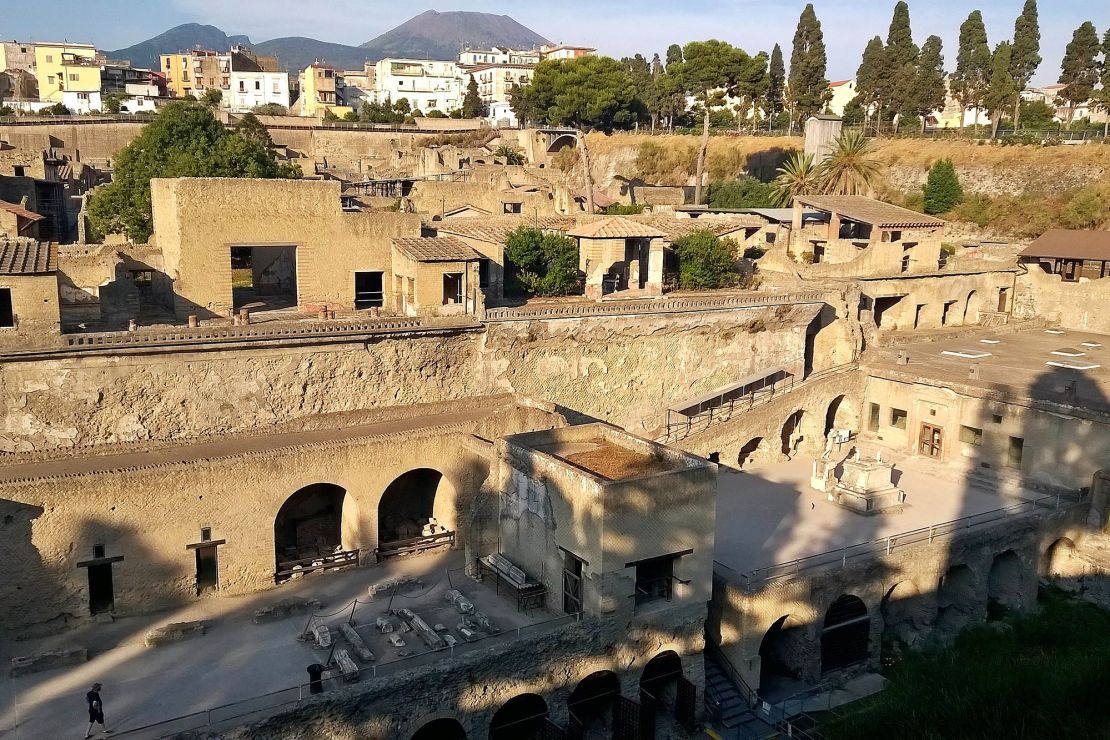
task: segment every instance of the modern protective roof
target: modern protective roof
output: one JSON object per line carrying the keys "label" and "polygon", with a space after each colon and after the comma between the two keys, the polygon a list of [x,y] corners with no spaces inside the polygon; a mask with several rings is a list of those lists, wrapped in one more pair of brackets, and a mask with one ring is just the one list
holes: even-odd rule
{"label": "modern protective roof", "polygon": [[394,246],[407,256],[418,262],[447,262],[470,261],[484,259],[482,255],[464,242],[452,236],[438,236],[434,237],[402,237],[393,239]]}
{"label": "modern protective roof", "polygon": [[664,232],[667,239],[673,241],[693,233],[708,231],[717,236],[723,236],[743,228],[759,229],[764,223],[758,218],[742,214],[735,215],[693,218],[677,218],[673,216],[663,215],[632,217],[638,222]]}
{"label": "modern protective roof", "polygon": [[14,214],[17,216],[33,221],[38,221],[44,218],[42,215],[31,211],[17,204],[0,200],[0,209]]}
{"label": "modern protective roof", "polygon": [[1021,257],[1042,257],[1110,261],[1110,231],[1053,229],[1046,232],[1036,239],[1018,255]]}
{"label": "modern protective roof", "polygon": [[537,228],[550,231],[565,231],[575,225],[573,217],[557,216],[541,216],[537,218],[529,216],[509,216],[493,217],[466,217],[436,222],[431,225],[438,233],[455,235],[490,243],[504,244],[512,232],[520,227]]}
{"label": "modern protective roof", "polygon": [[860,195],[813,195],[796,197],[796,202],[821,211],[834,212],[850,220],[882,228],[940,227],[947,223],[941,219]]}
{"label": "modern protective roof", "polygon": [[612,238],[663,238],[667,235],[654,227],[622,217],[615,216],[583,224],[568,232],[569,237],[603,239]]}
{"label": "modern protective roof", "polygon": [[21,275],[44,274],[55,272],[57,268],[57,253],[56,246],[50,243],[42,242],[32,239],[21,238],[11,239],[0,236],[0,274],[7,275]]}

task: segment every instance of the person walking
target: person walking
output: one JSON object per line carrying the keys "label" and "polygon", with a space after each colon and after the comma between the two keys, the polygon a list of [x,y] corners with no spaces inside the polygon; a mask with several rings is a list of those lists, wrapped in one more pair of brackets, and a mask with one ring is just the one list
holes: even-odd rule
{"label": "person walking", "polygon": [[98,682],[93,684],[90,690],[86,695],[86,699],[88,704],[89,718],[89,723],[85,738],[91,738],[94,724],[99,724],[101,727],[101,731],[108,735],[112,732],[105,727],[103,712],[103,704],[99,693],[103,685]]}

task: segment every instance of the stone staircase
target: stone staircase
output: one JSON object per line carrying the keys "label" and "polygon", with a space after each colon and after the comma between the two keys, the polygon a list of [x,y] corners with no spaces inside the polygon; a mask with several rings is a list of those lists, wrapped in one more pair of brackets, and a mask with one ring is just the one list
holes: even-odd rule
{"label": "stone staircase", "polygon": [[716,662],[707,654],[705,660],[705,696],[712,715],[716,715],[716,723],[729,730],[727,737],[751,740],[774,737],[778,734],[773,727],[762,720],[752,711],[744,697]]}

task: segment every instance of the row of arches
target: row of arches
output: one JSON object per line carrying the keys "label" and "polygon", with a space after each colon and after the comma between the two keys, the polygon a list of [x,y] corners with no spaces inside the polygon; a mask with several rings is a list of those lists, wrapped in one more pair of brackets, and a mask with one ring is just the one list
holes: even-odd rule
{"label": "row of arches", "polygon": [[[938,639],[949,639],[969,623],[1027,607],[1035,597],[1036,583],[1035,574],[1014,550],[1008,549],[993,556],[985,580],[966,564],[952,564],[940,579],[935,591],[935,600],[920,591],[912,580],[902,580],[890,587],[883,596],[877,610],[884,644],[897,643],[912,646],[922,635],[936,633]],[[874,613],[859,596],[846,592],[829,604],[816,631],[797,615],[787,614],[776,620],[765,633],[759,646],[760,666],[759,691],[764,697],[777,698],[794,693],[813,677],[805,668],[815,659],[819,659],[819,675],[832,673],[870,660],[875,650],[873,626]],[[1049,578],[1073,576],[1076,570],[1073,541],[1065,537],[1056,540],[1045,552],[1039,572]]]}
{"label": "row of arches", "polygon": [[[612,670],[599,670],[583,678],[570,693],[566,702],[567,715],[573,736],[584,738],[610,737],[619,715],[618,705],[622,699],[620,679]],[[524,693],[511,698],[495,711],[489,725],[489,740],[541,740],[563,731],[552,721],[548,702],[536,693]],[[654,723],[655,711],[662,707],[676,707],[677,685],[684,675],[680,657],[673,651],[667,650],[653,657],[644,667],[639,683],[640,706],[651,705],[650,717]],[[467,736],[465,728],[457,719],[440,717],[423,724],[411,736],[412,740],[464,740]],[[654,737],[654,732],[642,724],[645,715],[641,712],[640,737]]]}
{"label": "row of arches", "polygon": [[[777,440],[773,443],[764,436],[757,436],[750,439],[739,448],[736,462],[738,467],[742,469],[768,454],[778,453],[789,458],[798,452],[806,438],[807,427],[811,426],[809,413],[804,409],[796,409],[786,417],[780,427]],[[819,420],[821,424],[819,445],[824,445],[823,441],[833,429],[854,429],[858,424],[858,412],[853,403],[844,393],[830,400]],[[816,434],[819,428],[813,427],[811,433]]]}

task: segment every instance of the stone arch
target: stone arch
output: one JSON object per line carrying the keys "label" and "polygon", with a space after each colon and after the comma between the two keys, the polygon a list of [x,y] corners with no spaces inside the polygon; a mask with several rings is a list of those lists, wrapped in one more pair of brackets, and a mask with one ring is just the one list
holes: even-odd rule
{"label": "stone arch", "polygon": [[550,142],[547,148],[547,153],[552,154],[568,148],[573,148],[577,147],[578,142],[576,134],[563,133],[557,136]]}
{"label": "stone arch", "polygon": [[970,567],[965,564],[954,564],[945,573],[938,586],[938,591],[936,628],[943,638],[952,637],[980,615],[981,603],[977,577]]}
{"label": "stone arch", "polygon": [[571,725],[580,731],[579,737],[585,737],[586,731],[596,726],[611,727],[614,721],[614,709],[621,692],[620,680],[616,674],[609,670],[601,670],[588,675],[579,682],[571,693],[567,702]]}
{"label": "stone arch", "polygon": [[826,611],[821,632],[821,670],[823,674],[839,670],[866,661],[870,655],[870,628],[871,618],[867,607],[859,597],[851,594],[844,594],[837,598]]}
{"label": "stone arch", "polygon": [[[358,519],[357,504],[343,487],[330,483],[313,483],[298,489],[283,502],[274,518],[274,541],[276,573],[290,571],[295,561],[327,556],[340,551],[358,549]],[[282,581],[287,575],[276,577]]]}
{"label": "stone arch", "polygon": [[670,706],[674,707],[677,700],[677,687],[678,679],[684,676],[681,658],[674,650],[667,650],[657,654],[643,668],[640,679],[640,692],[641,704],[653,704],[658,708]]}
{"label": "stone arch", "polygon": [[1041,569],[1044,577],[1065,588],[1078,588],[1077,580],[1086,574],[1085,563],[1076,556],[1074,541],[1067,537],[1060,537],[1047,548],[1043,556]]}
{"label": "stone arch", "polygon": [[779,618],[768,628],[761,641],[759,649],[760,662],[759,685],[758,689],[761,696],[768,697],[781,695],[785,696],[795,693],[795,686],[800,688],[804,675],[804,667],[806,647],[806,638],[804,624],[798,617],[788,614]]}
{"label": "stone arch", "polygon": [[801,428],[805,413],[803,409],[798,409],[788,416],[784,422],[780,431],[781,453],[788,457],[792,456],[798,449],[804,437]]}
{"label": "stone arch", "polygon": [[852,401],[848,399],[846,395],[842,394],[832,399],[826,408],[824,430],[822,434],[823,438],[827,437],[830,431],[835,428],[840,429],[852,429],[858,426],[858,414]]}
{"label": "stone arch", "polygon": [[406,472],[395,478],[384,491],[378,502],[378,545],[419,536],[430,519],[434,518],[442,525],[452,529],[454,525],[454,496],[449,494],[450,483],[441,472],[432,468],[417,468]]}
{"label": "stone arch", "polygon": [[1014,550],[1009,549],[994,556],[988,576],[988,607],[1000,607],[1004,611],[1021,609],[1024,605],[1024,596],[1025,566],[1021,559]]}
{"label": "stone arch", "polygon": [[411,740],[466,740],[467,735],[464,727],[457,719],[446,717],[440,717],[424,723],[411,735]]}
{"label": "stone arch", "polygon": [[509,699],[496,711],[491,720],[489,734],[490,740],[539,740],[543,738],[549,712],[547,703],[542,696],[532,693],[524,693]]}
{"label": "stone arch", "polygon": [[904,580],[896,583],[887,590],[880,603],[880,612],[883,622],[883,644],[898,644],[913,648],[920,640],[923,630],[930,620],[926,610],[926,600],[915,582],[911,580]]}
{"label": "stone arch", "polygon": [[745,464],[752,462],[756,459],[764,442],[764,437],[756,437],[751,439],[740,448],[737,459],[738,468],[743,468]]}
{"label": "stone arch", "polygon": [[968,294],[964,302],[963,320],[963,324],[977,324],[979,321],[979,305],[977,291],[972,289]]}

